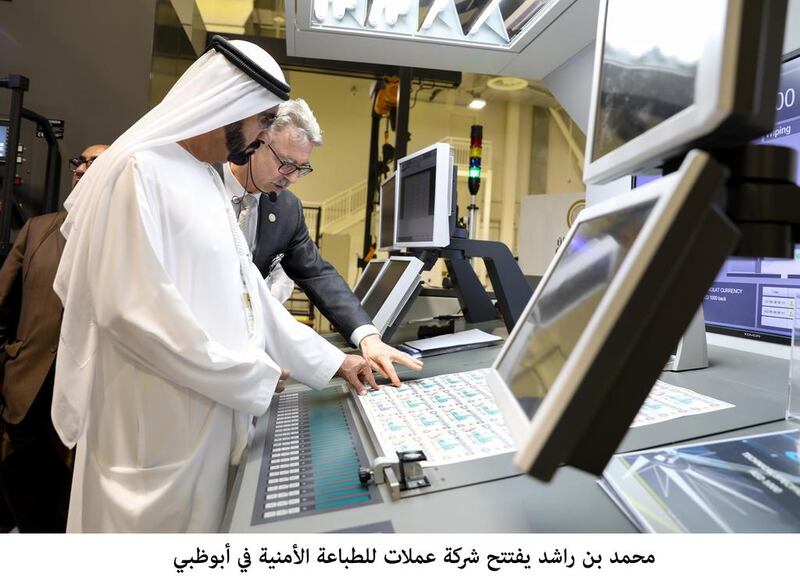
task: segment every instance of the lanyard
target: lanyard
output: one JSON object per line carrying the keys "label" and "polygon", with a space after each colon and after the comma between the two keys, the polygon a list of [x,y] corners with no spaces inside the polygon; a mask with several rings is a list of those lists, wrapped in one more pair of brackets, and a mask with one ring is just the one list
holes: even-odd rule
{"label": "lanyard", "polygon": [[220,189],[220,194],[222,195],[230,227],[240,264],[240,275],[242,286],[242,301],[248,329],[248,334],[252,337],[255,331],[255,317],[252,298],[248,288],[246,275],[252,260],[252,255],[237,221],[234,215],[232,207],[221,180],[213,167],[208,166],[209,171]]}

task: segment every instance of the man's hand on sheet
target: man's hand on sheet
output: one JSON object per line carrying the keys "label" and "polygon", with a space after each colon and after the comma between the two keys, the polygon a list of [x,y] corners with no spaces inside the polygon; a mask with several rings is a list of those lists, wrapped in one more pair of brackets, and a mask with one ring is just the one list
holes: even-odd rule
{"label": "man's hand on sheet", "polygon": [[360,346],[364,359],[368,361],[372,369],[376,371],[382,376],[390,380],[393,386],[400,386],[400,381],[394,368],[393,363],[397,363],[416,371],[421,370],[423,365],[421,361],[384,343],[376,333],[365,337],[360,341]]}
{"label": "man's hand on sheet", "polygon": [[365,385],[366,384],[375,389],[379,387],[375,380],[369,364],[365,359],[357,355],[346,355],[344,361],[336,374],[344,379],[353,386],[358,394],[366,394],[367,391]]}

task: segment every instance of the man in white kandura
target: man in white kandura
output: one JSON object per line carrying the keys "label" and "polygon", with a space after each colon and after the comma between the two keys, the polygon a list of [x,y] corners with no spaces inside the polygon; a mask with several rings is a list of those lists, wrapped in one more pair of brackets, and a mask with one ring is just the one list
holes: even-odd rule
{"label": "man in white kandura", "polygon": [[268,127],[279,102],[288,98],[289,89],[276,62],[256,45],[214,37],[210,49],[190,67],[160,104],[133,125],[93,164],[65,204],[69,212],[62,229],[67,241],[54,286],[64,306],[52,410],[55,427],[66,446],[78,445],[67,531],[210,532],[218,531],[224,510],[228,468],[239,461],[246,447],[251,416],[265,414],[284,367],[305,384],[319,389],[338,373],[363,391],[362,380],[375,387],[371,371],[362,357],[344,355],[296,320],[270,294],[251,258],[221,180],[210,164],[227,160],[242,162],[259,146],[258,135]]}

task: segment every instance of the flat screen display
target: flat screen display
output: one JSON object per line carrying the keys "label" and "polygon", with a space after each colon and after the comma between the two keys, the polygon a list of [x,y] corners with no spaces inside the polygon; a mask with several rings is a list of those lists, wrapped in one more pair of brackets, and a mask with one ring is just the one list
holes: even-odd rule
{"label": "flat screen display", "polygon": [[710,32],[703,24],[717,22],[725,18],[726,4],[725,0],[673,0],[669,2],[643,2],[639,0],[609,0],[605,16],[606,22],[592,153],[593,160],[597,160],[689,107],[695,102],[695,85],[699,65]]}
{"label": "flat screen display", "polygon": [[530,310],[497,367],[498,372],[514,395],[528,418],[532,417],[559,374],[614,278],[655,205],[657,198],[620,210],[581,222],[578,226]]}
{"label": "flat screen display", "polygon": [[[725,334],[789,344],[791,335],[791,322],[794,318],[794,295],[800,293],[800,246],[796,245],[794,259],[745,258],[731,257],[726,261],[704,299],[703,306],[705,323],[709,330]],[[784,146],[794,149],[800,157],[800,57],[796,57],[782,64],[776,107],[776,123],[773,131],[752,143]],[[633,177],[633,188],[640,187],[658,178],[660,176],[641,175]],[[794,172],[795,181],[800,184],[800,165],[796,165]]]}
{"label": "flat screen display", "polygon": [[400,173],[400,186],[397,204],[398,208],[397,219],[397,242],[418,242],[431,241],[434,235],[436,183],[436,151],[430,151],[401,164]]}
{"label": "flat screen display", "polygon": [[790,343],[791,328],[795,318],[795,297],[800,294],[800,247],[795,245],[795,259],[745,258],[728,257],[705,297],[703,304],[705,323],[710,330],[754,339],[761,339],[777,342]]}
{"label": "flat screen display", "polygon": [[6,159],[8,140],[8,134],[9,128],[5,123],[0,123],[0,161],[4,161]]}
{"label": "flat screen display", "polygon": [[397,284],[408,266],[409,262],[402,260],[396,261],[389,261],[387,266],[376,282],[374,287],[367,297],[362,302],[362,306],[372,320],[376,317],[382,306]]}
{"label": "flat screen display", "polygon": [[387,262],[383,261],[372,261],[367,264],[361,277],[354,289],[354,293],[360,301],[362,300],[367,293],[374,282],[383,266]]}
{"label": "flat screen display", "polygon": [[395,204],[395,182],[396,176],[392,176],[383,183],[381,187],[380,208],[380,233],[378,247],[382,249],[394,247]]}
{"label": "flat screen display", "polygon": [[[779,83],[779,91],[776,103],[776,124],[772,132],[758,140],[754,141],[755,144],[765,144],[785,146],[793,149],[798,152],[798,158],[800,158],[800,55],[783,63]],[[800,185],[800,164],[795,169],[795,181]]]}

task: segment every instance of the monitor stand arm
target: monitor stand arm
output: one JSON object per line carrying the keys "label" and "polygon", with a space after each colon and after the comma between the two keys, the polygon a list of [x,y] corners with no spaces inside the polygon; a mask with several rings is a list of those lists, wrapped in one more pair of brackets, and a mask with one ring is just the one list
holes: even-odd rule
{"label": "monitor stand arm", "polygon": [[495,320],[497,313],[490,299],[468,260],[462,257],[445,257],[444,261],[453,284],[453,288],[459,301],[460,306],[463,310],[465,320],[469,323],[477,323]]}
{"label": "monitor stand arm", "polygon": [[703,309],[701,305],[678,344],[675,354],[671,356],[663,370],[674,372],[708,368],[708,357],[706,335]]}
{"label": "monitor stand arm", "polygon": [[447,248],[432,250],[415,250],[414,254],[425,262],[425,269],[430,269],[438,258],[443,258],[453,281],[453,285],[467,321],[472,323],[493,320],[497,317],[490,300],[469,262],[470,259],[483,258],[502,316],[509,333],[520,318],[533,292],[508,246],[500,242],[476,240],[452,237]]}
{"label": "monitor stand arm", "polygon": [[510,333],[516,323],[521,317],[525,308],[533,293],[532,289],[526,280],[518,264],[507,245],[501,242],[451,238],[448,250],[463,252],[464,257],[468,259],[477,258],[483,259],[505,324]]}

